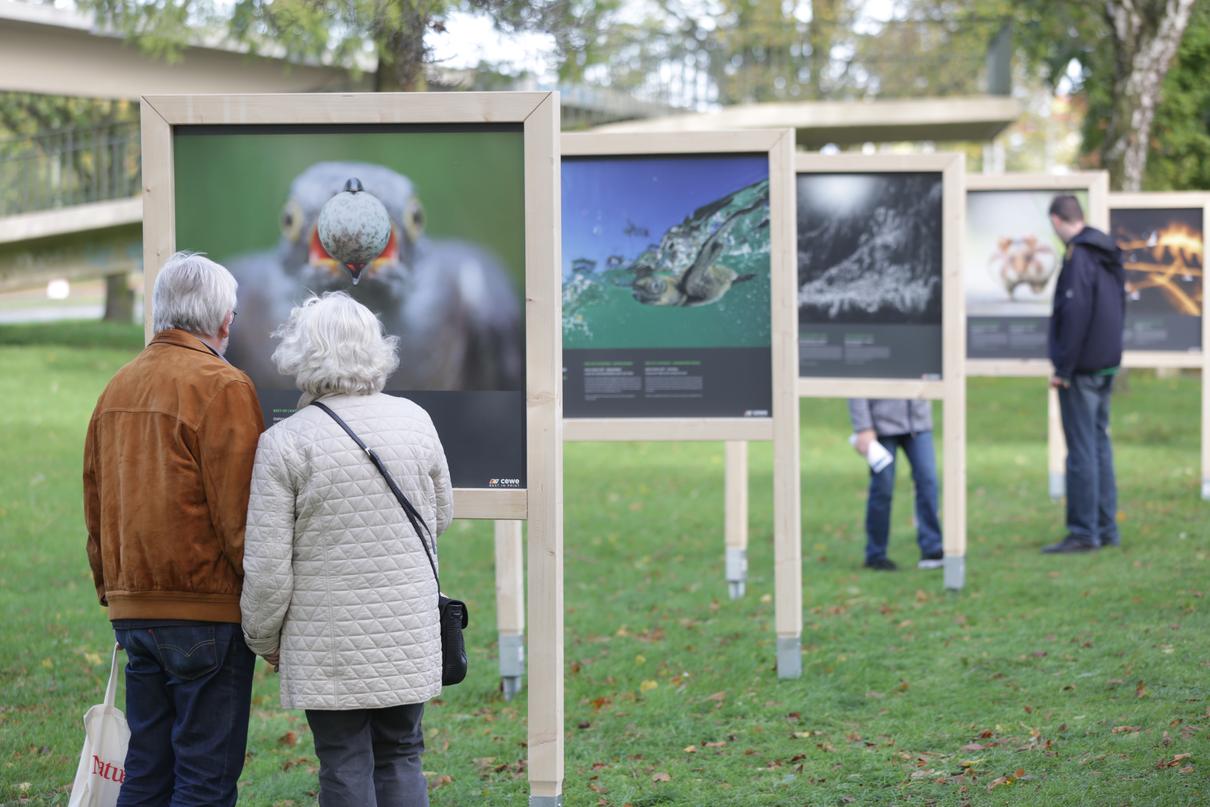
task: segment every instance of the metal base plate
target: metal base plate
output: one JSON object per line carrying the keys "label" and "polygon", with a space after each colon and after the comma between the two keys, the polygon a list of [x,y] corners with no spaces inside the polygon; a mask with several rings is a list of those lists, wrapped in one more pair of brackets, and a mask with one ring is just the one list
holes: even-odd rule
{"label": "metal base plate", "polygon": [[525,672],[525,643],[523,634],[502,633],[498,635],[499,661],[499,670],[501,677],[522,677]]}
{"label": "metal base plate", "polygon": [[748,566],[746,549],[738,548],[726,548],[725,553],[725,577],[727,581],[731,599],[735,600],[744,596],[746,589],[747,570]]}
{"label": "metal base plate", "polygon": [[1210,501],[1210,479],[1205,479],[1207,480],[1203,480],[1202,485],[1201,495],[1203,500]]}
{"label": "metal base plate", "polygon": [[946,589],[955,591],[963,589],[965,584],[965,558],[946,556],[944,559],[944,585]]}
{"label": "metal base plate", "polygon": [[1051,499],[1055,501],[1062,499],[1065,495],[1066,490],[1065,479],[1065,473],[1061,472],[1050,472],[1049,477],[1049,494]]}
{"label": "metal base plate", "polygon": [[801,635],[792,637],[777,637],[777,671],[779,679],[796,679],[802,677],[802,658]]}
{"label": "metal base plate", "polygon": [[504,701],[512,701],[521,691],[523,687],[523,679],[520,677],[501,677],[501,689]]}
{"label": "metal base plate", "polygon": [[529,807],[563,807],[563,794],[556,796],[544,796],[530,795],[529,800]]}

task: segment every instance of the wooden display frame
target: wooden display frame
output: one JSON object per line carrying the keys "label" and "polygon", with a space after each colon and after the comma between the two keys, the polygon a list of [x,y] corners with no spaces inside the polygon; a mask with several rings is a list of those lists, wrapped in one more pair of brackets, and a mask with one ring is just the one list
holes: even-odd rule
{"label": "wooden display frame", "polygon": [[943,534],[945,559],[944,586],[957,591],[965,585],[966,527],[966,328],[962,249],[965,232],[965,160],[962,154],[894,155],[835,155],[796,154],[795,174],[834,174],[941,173],[943,188],[942,217],[942,373],[941,380],[831,377],[799,377],[796,369],[798,396],[805,398],[913,398],[943,401],[944,434],[943,457]]}
{"label": "wooden display frame", "polygon": [[[1201,460],[1200,495],[1203,500],[1210,500],[1210,348],[1210,317],[1206,316],[1205,306],[1210,283],[1203,263],[1202,283],[1203,307],[1201,322],[1201,349],[1196,351],[1125,351],[1123,358],[1123,366],[1130,369],[1199,369],[1201,374]],[[1128,209],[1200,208],[1202,212],[1202,227],[1203,247],[1210,239],[1210,192],[1114,192],[1109,194],[1108,209]]]}
{"label": "wooden display frame", "polygon": [[771,238],[771,278],[772,418],[570,418],[565,421],[565,439],[577,441],[724,441],[728,443],[727,547],[746,542],[746,530],[740,530],[741,511],[746,523],[746,495],[740,495],[732,470],[736,463],[746,463],[746,453],[733,444],[757,440],[773,440],[774,452],[775,627],[778,640],[778,676],[785,679],[801,677],[802,592],[801,559],[801,508],[799,500],[799,426],[797,398],[793,383],[797,368],[797,331],[793,164],[794,138],[793,130],[748,130],[742,131],[669,134],[564,134],[562,138],[563,157],[716,154],[767,154],[769,163]]}
{"label": "wooden display frame", "polygon": [[[1085,190],[1089,196],[1085,218],[1090,225],[1107,231],[1109,224],[1109,175],[1104,170],[1061,174],[970,174],[966,180],[966,191],[1047,191],[1056,193],[1066,190]],[[1048,487],[1050,498],[1057,500],[1065,494],[1065,466],[1066,448],[1061,427],[1057,392],[1051,388],[1047,393]],[[1052,369],[1048,359],[972,359],[966,358],[966,377],[1031,377],[1049,379]]]}
{"label": "wooden display frame", "polygon": [[[533,685],[528,714],[528,771],[532,804],[548,807],[561,803],[564,773],[562,471],[562,361],[561,350],[559,100],[557,93],[328,93],[318,94],[157,95],[141,97],[145,288],[148,301],[158,269],[175,250],[175,219],[173,133],[176,126],[213,125],[453,124],[516,123],[523,125],[525,220],[525,299],[527,435],[527,490],[455,489],[455,518],[529,520],[529,650]],[[145,330],[151,337],[150,306]]]}

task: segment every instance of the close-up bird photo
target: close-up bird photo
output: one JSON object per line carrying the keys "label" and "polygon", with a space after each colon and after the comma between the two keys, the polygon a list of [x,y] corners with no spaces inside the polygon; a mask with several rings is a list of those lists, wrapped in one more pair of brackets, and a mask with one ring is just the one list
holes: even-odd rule
{"label": "close-up bird photo", "polygon": [[427,130],[300,133],[278,128],[236,134],[185,130],[177,135],[176,214],[178,247],[203,252],[228,267],[239,282],[238,305],[227,358],[256,382],[268,425],[292,412],[300,394],[272,365],[273,331],[285,321],[291,309],[311,295],[341,290],[371,308],[399,343],[399,364],[385,391],[414,399],[429,410],[440,430],[456,431],[465,451],[451,450],[451,469],[463,484],[487,484],[486,479],[522,477],[524,436],[524,189],[520,131],[434,131]]}

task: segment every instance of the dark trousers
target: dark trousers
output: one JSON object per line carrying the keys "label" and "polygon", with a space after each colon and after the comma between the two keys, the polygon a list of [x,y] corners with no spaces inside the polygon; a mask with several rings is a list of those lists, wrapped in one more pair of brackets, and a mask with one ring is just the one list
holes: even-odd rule
{"label": "dark trousers", "polygon": [[320,807],[425,807],[429,804],[427,786],[421,767],[421,756],[424,750],[422,720],[424,703],[377,709],[332,710],[307,710],[306,715],[314,738],[316,753],[320,762]]}
{"label": "dark trousers", "polygon": [[914,434],[894,435],[878,435],[878,440],[896,460],[878,473],[871,472],[866,517],[867,544],[866,562],[886,557],[888,545],[896,469],[898,462],[898,451],[901,447],[910,464],[915,490],[915,508],[917,527],[917,542],[923,557],[938,556],[943,552],[941,529],[938,516],[938,496],[934,447],[931,430]]}
{"label": "dark trousers", "polygon": [[115,630],[116,638],[127,654],[125,711],[131,734],[126,763],[126,779],[119,794],[118,807],[229,807],[237,802],[237,782],[244,765],[255,655],[246,647],[239,624],[197,622],[192,624]]}
{"label": "dark trousers", "polygon": [[1114,376],[1074,375],[1070,387],[1059,389],[1060,410],[1067,447],[1066,474],[1066,527],[1069,534],[1094,546],[1117,543],[1119,539],[1117,524],[1117,496],[1112,447],[1109,431],[1111,398]]}

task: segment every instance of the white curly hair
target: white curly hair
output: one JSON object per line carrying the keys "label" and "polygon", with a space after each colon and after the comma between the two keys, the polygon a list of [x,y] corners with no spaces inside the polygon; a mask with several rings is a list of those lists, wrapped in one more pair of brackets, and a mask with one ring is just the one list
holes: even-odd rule
{"label": "white curly hair", "polygon": [[292,310],[287,321],[272,334],[281,340],[271,357],[282,375],[293,376],[298,389],[314,397],[335,394],[370,394],[382,391],[388,378],[398,367],[398,337],[386,335],[382,324],[375,314],[343,292],[329,292],[321,296],[313,296]]}

